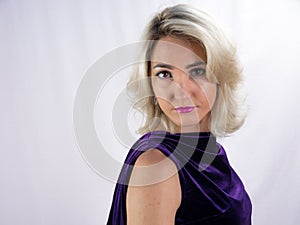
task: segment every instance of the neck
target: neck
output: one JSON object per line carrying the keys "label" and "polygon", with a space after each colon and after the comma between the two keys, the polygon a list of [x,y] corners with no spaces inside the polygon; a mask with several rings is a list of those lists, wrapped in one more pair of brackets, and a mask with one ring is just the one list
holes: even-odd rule
{"label": "neck", "polygon": [[176,133],[180,133],[195,132],[210,132],[209,125],[210,121],[210,117],[211,116],[207,115],[199,122],[201,123],[190,126],[186,126],[176,127]]}

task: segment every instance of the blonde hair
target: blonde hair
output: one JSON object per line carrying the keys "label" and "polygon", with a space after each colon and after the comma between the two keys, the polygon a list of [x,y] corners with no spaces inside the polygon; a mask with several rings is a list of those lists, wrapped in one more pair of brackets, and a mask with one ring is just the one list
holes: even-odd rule
{"label": "blonde hair", "polygon": [[[145,42],[140,56],[143,62],[136,66],[127,85],[127,91],[133,94],[134,108],[143,113],[146,117],[144,124],[137,132],[143,134],[154,129],[158,126],[153,124],[153,119],[160,118],[160,124],[164,129],[171,132],[175,132],[175,125],[163,112],[155,102],[155,97],[152,91],[151,83],[146,79],[142,79],[151,76],[150,64],[152,52],[156,41],[164,37],[169,36],[175,37],[187,41],[196,41],[203,46],[206,51],[207,60],[206,73],[208,80],[217,83],[217,95],[215,103],[211,110],[209,130],[216,136],[226,136],[240,128],[244,123],[246,112],[242,107],[245,99],[240,97],[239,86],[242,80],[242,70],[237,59],[235,47],[221,29],[208,14],[204,12],[185,4],[180,4],[174,6],[165,8],[162,12],[156,14],[145,28],[142,39],[150,41]],[[152,93],[151,95],[145,97],[145,92]]]}

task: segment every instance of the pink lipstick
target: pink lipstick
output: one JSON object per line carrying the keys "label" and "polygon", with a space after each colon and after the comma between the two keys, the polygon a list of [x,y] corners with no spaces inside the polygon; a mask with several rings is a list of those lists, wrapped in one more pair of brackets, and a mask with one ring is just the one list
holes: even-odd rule
{"label": "pink lipstick", "polygon": [[187,107],[179,107],[175,108],[176,111],[180,113],[187,113],[192,111],[192,109],[193,111],[195,107],[193,106],[189,106]]}

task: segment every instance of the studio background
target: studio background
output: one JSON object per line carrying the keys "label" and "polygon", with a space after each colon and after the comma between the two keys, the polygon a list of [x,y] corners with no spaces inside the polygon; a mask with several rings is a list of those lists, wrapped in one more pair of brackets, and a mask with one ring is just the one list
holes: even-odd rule
{"label": "studio background", "polygon": [[[118,47],[137,41],[147,21],[159,10],[166,6],[178,3],[188,3],[210,12],[231,36],[235,40],[246,78],[244,88],[248,94],[249,114],[244,126],[231,137],[221,140],[224,146],[232,166],[242,179],[252,200],[253,208],[253,225],[296,225],[300,218],[300,181],[299,177],[300,165],[300,145],[298,140],[300,131],[299,81],[300,25],[300,0],[239,0],[152,1],[52,0],[0,0],[0,101],[1,105],[0,118],[0,225],[93,225],[104,224],[107,218],[115,184],[97,174],[84,160],[76,143],[72,119],[74,102],[77,89],[88,68],[103,55]],[[121,161],[126,156],[126,149],[118,146],[119,142],[111,131],[104,128],[109,138],[106,150]],[[117,76],[107,86],[111,85],[115,90],[121,90],[125,85],[126,72],[123,76]],[[113,99],[107,97],[99,101],[100,108],[113,103]],[[101,118],[95,119],[99,131],[104,129],[101,123]],[[107,88],[106,96],[114,96],[113,88]]]}

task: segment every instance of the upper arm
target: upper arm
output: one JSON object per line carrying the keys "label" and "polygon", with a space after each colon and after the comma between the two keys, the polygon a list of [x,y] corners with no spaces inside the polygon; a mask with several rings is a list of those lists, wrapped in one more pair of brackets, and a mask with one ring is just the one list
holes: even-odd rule
{"label": "upper arm", "polygon": [[177,168],[173,161],[158,150],[154,149],[145,152],[138,158],[134,166],[131,176],[127,192],[126,204],[127,210],[127,225],[156,225],[160,224],[169,225],[174,225],[176,212],[181,202],[181,191]]}

